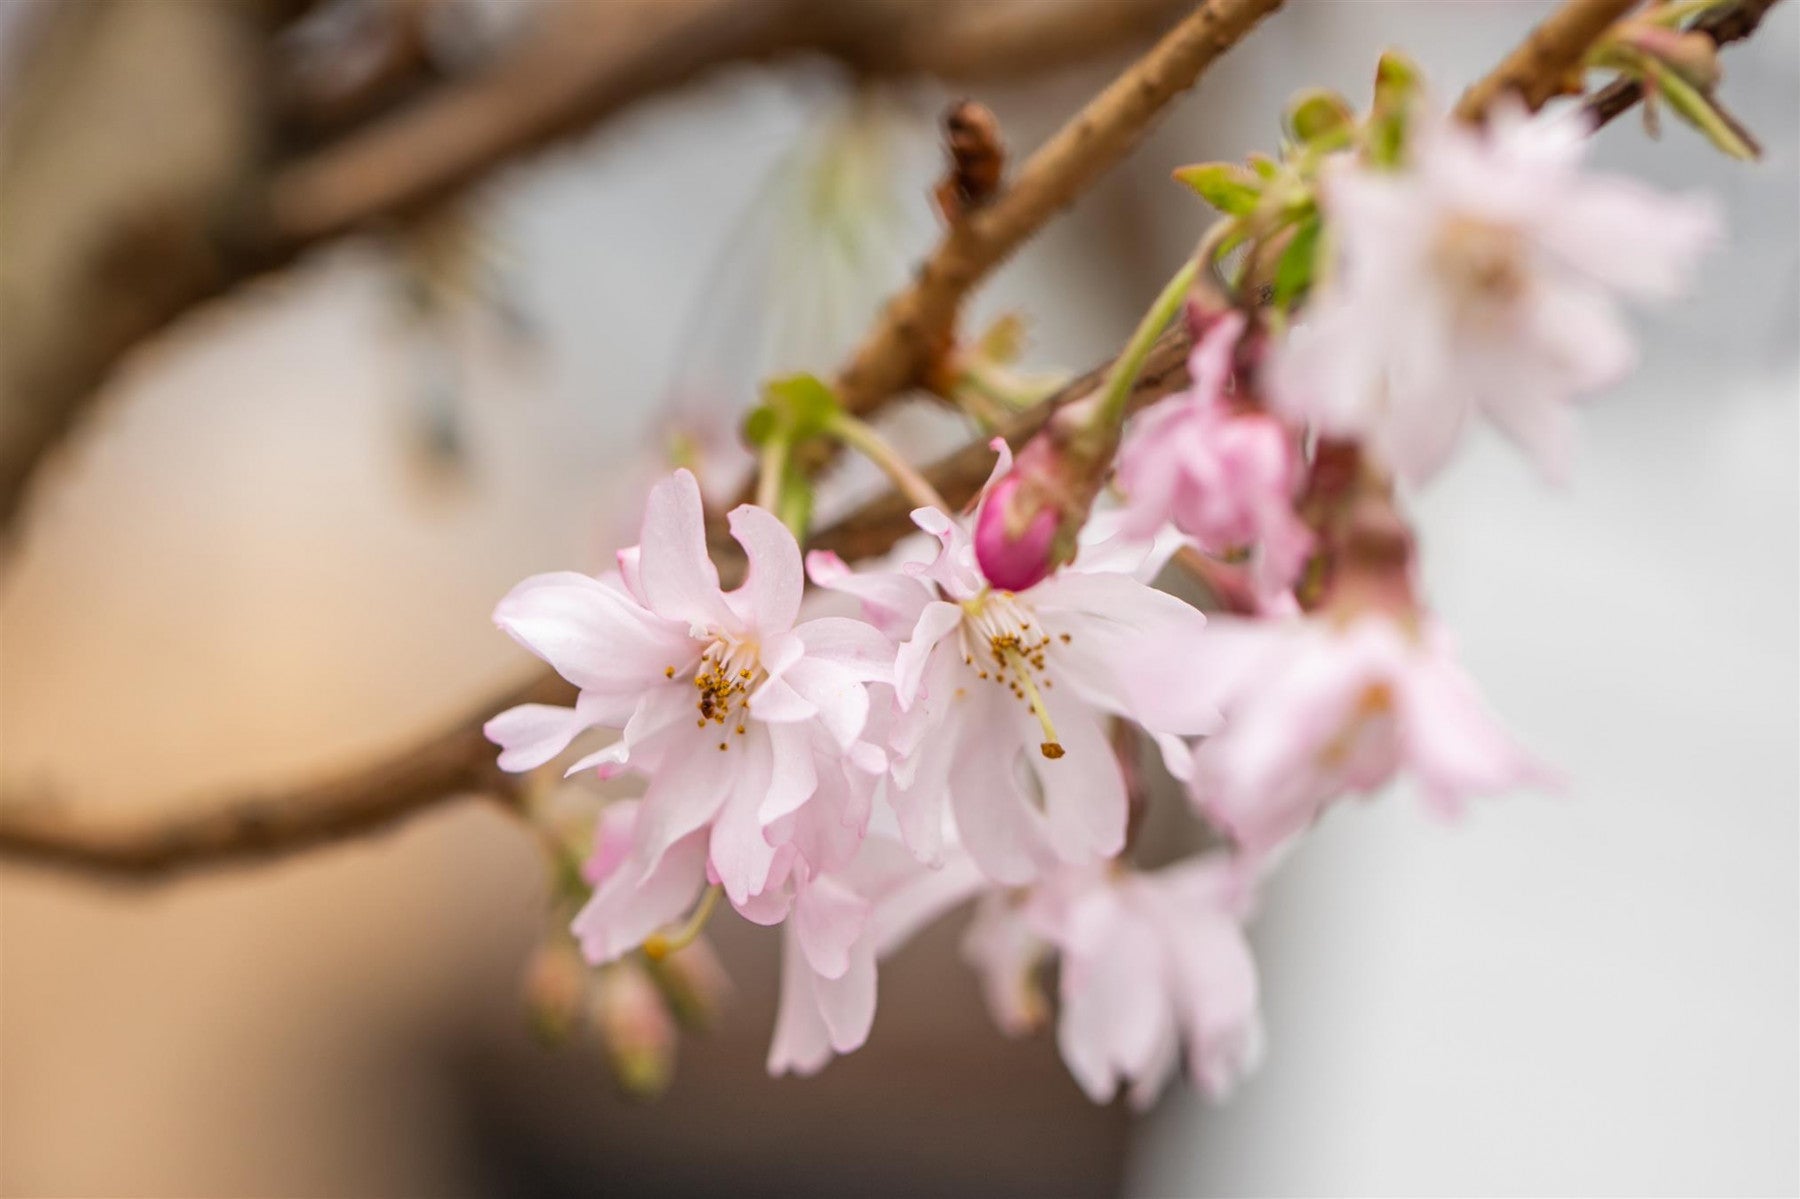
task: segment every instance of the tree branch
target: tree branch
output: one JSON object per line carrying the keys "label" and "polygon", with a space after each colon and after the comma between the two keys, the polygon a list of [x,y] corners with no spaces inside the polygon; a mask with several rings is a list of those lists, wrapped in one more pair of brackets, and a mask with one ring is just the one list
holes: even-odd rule
{"label": "tree branch", "polygon": [[200,868],[261,862],[385,829],[418,812],[469,796],[484,795],[513,800],[520,781],[497,770],[493,745],[482,735],[482,723],[497,710],[524,702],[567,704],[574,700],[575,689],[553,674],[545,674],[523,687],[484,703],[473,713],[422,742],[322,783],[217,802],[183,805],[170,815],[155,815],[126,824],[87,821],[45,804],[27,804],[12,796],[0,805],[0,857],[124,880],[162,880]]}
{"label": "tree branch", "polygon": [[1609,28],[1636,6],[1639,0],[1568,0],[1530,33],[1527,38],[1492,71],[1467,89],[1456,107],[1456,116],[1465,121],[1479,121],[1502,94],[1515,93],[1533,112],[1554,96],[1580,91],[1580,67],[1589,48]]}
{"label": "tree branch", "polygon": [[1161,111],[1283,0],[1206,0],[1035,152],[1006,189],[992,201],[951,226],[910,285],[894,296],[835,381],[839,398],[852,413],[866,413],[900,392],[921,383],[936,358],[947,348],[961,300],[978,281],[1007,258],[1049,218],[1137,145]]}

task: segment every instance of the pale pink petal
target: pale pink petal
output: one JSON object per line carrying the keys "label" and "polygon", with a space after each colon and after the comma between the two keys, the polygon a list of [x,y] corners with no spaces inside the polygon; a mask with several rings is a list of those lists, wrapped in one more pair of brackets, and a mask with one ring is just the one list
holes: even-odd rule
{"label": "pale pink petal", "polygon": [[783,939],[780,997],[775,1026],[767,1061],[767,1072],[775,1076],[790,1072],[802,1075],[816,1074],[833,1057],[830,1033],[820,1012],[814,989],[814,974],[808,966],[792,932],[788,930]]}
{"label": "pale pink petal", "polygon": [[556,572],[533,576],[516,585],[495,607],[495,624],[580,688],[605,692],[631,692],[652,684],[673,666],[678,672],[694,663],[698,652],[681,628],[638,609],[598,579],[574,572]]}
{"label": "pale pink petal", "polygon": [[769,793],[773,770],[773,747],[768,731],[759,730],[744,737],[733,737],[728,752],[698,751],[697,756],[730,760],[728,788],[713,817],[709,849],[709,867],[734,905],[741,905],[765,889],[777,852],[767,837],[760,810]]}
{"label": "pale pink petal", "polygon": [[742,624],[766,636],[791,629],[798,613],[805,580],[799,548],[792,532],[775,515],[759,507],[743,504],[729,513],[728,522],[732,535],[744,549],[748,565],[744,583],[726,598]]}
{"label": "pale pink petal", "polygon": [[1448,642],[1439,634],[1430,652],[1420,652],[1413,666],[1400,681],[1398,700],[1401,732],[1409,762],[1428,801],[1442,811],[1455,813],[1468,798],[1505,792],[1522,785],[1549,781],[1549,775],[1526,756],[1498,725],[1469,678],[1454,662]]}
{"label": "pale pink petal", "polygon": [[649,607],[658,615],[682,622],[696,629],[731,629],[738,624],[720,589],[717,572],[708,555],[703,508],[699,488],[692,474],[684,469],[659,482],[652,490],[646,504],[640,548],[639,583]]}
{"label": "pale pink petal", "polygon": [[826,876],[815,879],[798,891],[793,910],[794,933],[812,970],[825,979],[840,979],[849,968],[852,947],[867,926],[871,910],[870,903],[837,880]]}
{"label": "pale pink petal", "polygon": [[598,887],[614,874],[629,856],[635,842],[635,827],[640,806],[639,800],[621,800],[606,805],[596,823],[594,842],[591,854],[582,866],[582,878],[593,887]]}
{"label": "pale pink petal", "polygon": [[913,626],[920,610],[932,597],[931,589],[921,580],[895,570],[854,571],[835,554],[827,551],[811,551],[806,558],[808,575],[817,586],[848,595],[860,601],[865,616],[885,632],[895,636]]}
{"label": "pale pink petal", "polygon": [[942,602],[932,602],[923,608],[909,638],[898,647],[895,663],[895,689],[897,698],[902,708],[910,708],[917,698],[928,661],[939,643],[960,625],[963,613],[959,605]]}
{"label": "pale pink petal", "polygon": [[896,646],[874,626],[864,621],[841,617],[821,617],[797,626],[794,631],[804,647],[807,659],[829,664],[849,672],[860,682],[893,683]]}
{"label": "pale pink petal", "polygon": [[742,748],[735,753],[718,751],[710,742],[711,734],[699,731],[689,752],[672,755],[652,773],[644,796],[638,835],[647,875],[670,846],[711,821],[728,794]]}
{"label": "pale pink petal", "polygon": [[993,1020],[1007,1036],[1022,1036],[1042,1028],[1049,1015],[1047,1002],[1037,984],[1037,970],[1051,949],[1033,930],[1014,905],[1004,895],[994,894],[981,901],[963,939],[962,954],[979,972],[985,1001]]}
{"label": "pale pink petal", "polygon": [[872,1025],[876,1007],[877,971],[872,951],[865,945],[859,945],[851,952],[847,967],[842,977],[834,979],[814,975],[813,986],[820,1014],[827,1029],[832,1049],[841,1054],[853,1051],[865,1043]]}
{"label": "pale pink petal", "polygon": [[484,735],[503,749],[498,758],[499,769],[510,772],[528,771],[544,764],[563,752],[576,736],[593,725],[578,709],[540,704],[524,704],[507,710],[490,719],[483,727]]}
{"label": "pale pink petal", "polygon": [[816,710],[820,725],[835,739],[840,750],[847,751],[860,735],[868,719],[869,701],[867,689],[858,674],[827,662],[807,658],[791,667],[781,680]]}
{"label": "pale pink petal", "polygon": [[597,889],[571,923],[571,930],[588,961],[595,964],[611,961],[637,948],[651,933],[680,919],[696,900],[704,885],[706,848],[705,836],[695,833],[672,844],[647,873],[628,868],[616,870]]}

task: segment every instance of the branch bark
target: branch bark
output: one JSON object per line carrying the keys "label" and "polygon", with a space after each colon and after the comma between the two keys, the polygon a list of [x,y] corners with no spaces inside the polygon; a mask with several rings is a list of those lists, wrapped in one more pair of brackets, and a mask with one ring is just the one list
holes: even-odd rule
{"label": "branch bark", "polygon": [[1172,29],[1157,45],[1071,119],[1024,163],[1010,186],[991,202],[950,227],[907,288],[896,294],[836,379],[837,394],[851,413],[867,413],[895,394],[922,383],[932,363],[947,347],[962,299],[977,282],[1006,259],[1047,220],[1135,147],[1168,104],[1197,81],[1201,73],[1284,0],[1207,0]]}
{"label": "branch bark", "polygon": [[1610,27],[1637,6],[1638,0],[1569,0],[1530,33],[1528,37],[1492,71],[1465,91],[1455,110],[1460,120],[1479,121],[1496,100],[1508,92],[1517,95],[1533,112],[1554,96],[1580,91],[1580,66],[1589,48]]}
{"label": "branch bark", "polygon": [[229,801],[183,805],[172,814],[145,818],[129,824],[92,822],[45,804],[29,805],[11,796],[0,807],[0,858],[80,871],[121,881],[163,880],[200,868],[261,862],[384,830],[417,813],[465,797],[483,795],[513,800],[520,781],[497,770],[493,747],[482,734],[482,723],[500,707],[525,702],[572,703],[575,689],[553,674],[546,674],[504,696],[490,701],[444,731],[368,765],[314,785],[235,798]]}

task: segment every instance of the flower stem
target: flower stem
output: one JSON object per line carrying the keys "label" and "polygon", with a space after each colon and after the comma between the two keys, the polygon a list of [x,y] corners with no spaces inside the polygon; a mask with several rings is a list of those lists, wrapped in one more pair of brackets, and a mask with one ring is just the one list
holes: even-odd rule
{"label": "flower stem", "polygon": [[759,457],[759,473],[754,504],[775,513],[779,507],[782,479],[786,467],[790,447],[786,437],[772,436],[762,445]]}
{"label": "flower stem", "polygon": [[687,922],[670,935],[654,934],[643,943],[643,953],[653,961],[659,961],[693,943],[703,930],[717,904],[723,888],[718,884],[712,884],[706,891]]}
{"label": "flower stem", "polygon": [[1106,379],[1100,400],[1092,412],[1089,427],[1107,430],[1116,428],[1123,420],[1127,403],[1133,387],[1156,340],[1179,312],[1198,274],[1201,259],[1197,255],[1185,261],[1182,267],[1164,286],[1115,361]]}
{"label": "flower stem", "polygon": [[826,433],[867,457],[886,474],[900,492],[917,506],[935,508],[947,514],[952,512],[951,507],[928,481],[890,444],[869,424],[840,410],[832,415],[826,426]]}

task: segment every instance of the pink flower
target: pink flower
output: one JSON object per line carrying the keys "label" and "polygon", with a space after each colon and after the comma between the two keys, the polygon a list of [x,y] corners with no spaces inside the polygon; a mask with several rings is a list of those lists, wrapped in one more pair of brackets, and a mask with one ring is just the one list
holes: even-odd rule
{"label": "pink flower", "polygon": [[620,553],[620,570],[599,579],[567,571],[528,578],[503,599],[494,614],[498,625],[581,689],[573,710],[529,704],[498,715],[485,727],[507,770],[530,770],[562,752],[577,734],[595,725],[622,729],[620,740],[569,768],[636,772],[649,778],[633,834],[634,885],[653,889],[670,853],[705,832],[704,861],[740,907],[766,887],[777,853],[769,828],[807,803],[819,786],[819,762],[848,760],[877,771],[886,765],[879,751],[858,742],[870,707],[866,683],[891,679],[893,646],[860,620],[828,617],[795,624],[804,584],[799,551],[792,534],[770,513],[747,504],[730,513],[730,528],[749,559],[747,579],[735,592],[723,593],[707,551],[699,490],[692,475],[681,470],[652,489],[638,547]]}
{"label": "pink flower", "polygon": [[1312,548],[1313,535],[1292,509],[1303,476],[1295,436],[1277,418],[1254,408],[1234,408],[1228,392],[1232,382],[1232,358],[1244,328],[1243,314],[1232,312],[1216,318],[1197,343],[1190,358],[1191,389],[1152,406],[1134,420],[1118,459],[1117,479],[1125,494],[1125,532],[1147,537],[1168,522],[1214,554],[1256,547],[1253,577],[1259,596],[1270,601],[1290,590]]}
{"label": "pink flower", "polygon": [[856,857],[835,874],[806,879],[797,889],[793,914],[784,931],[781,996],[767,1064],[770,1074],[818,1072],[835,1054],[853,1051],[866,1041],[875,1015],[877,961],[901,947],[914,933],[975,893],[985,883],[965,859],[955,859],[934,870],[922,867],[893,837],[874,833],[859,844]]}
{"label": "pink flower", "polygon": [[1261,1045],[1256,972],[1241,926],[1250,909],[1251,889],[1243,866],[1216,854],[1188,860],[1149,874],[1106,866],[1066,869],[1048,877],[1022,899],[997,894],[987,897],[965,943],[965,953],[983,969],[997,1020],[1010,1031],[1042,1015],[1031,999],[1020,1000],[1022,972],[1052,949],[1061,955],[1057,1043],[1072,1074],[1094,1102],[1108,1102],[1123,1083],[1137,1109],[1148,1107],[1172,1076],[1184,1049],[1192,1083],[1212,1098],[1222,1097],[1259,1058]]}
{"label": "pink flower", "polygon": [[1286,413],[1334,436],[1360,437],[1389,465],[1417,484],[1444,465],[1471,417],[1479,412],[1533,456],[1552,479],[1566,476],[1572,436],[1570,401],[1619,381],[1635,363],[1634,343],[1615,309],[1614,294],[1649,300],[1672,297],[1682,289],[1700,253],[1718,238],[1715,210],[1698,199],[1662,196],[1634,182],[1580,171],[1587,131],[1578,120],[1526,116],[1517,106],[1496,109],[1483,132],[1446,120],[1419,126],[1409,168],[1395,175],[1347,161],[1326,179],[1323,202],[1341,260],[1272,366],[1273,397]]}
{"label": "pink flower", "polygon": [[1405,769],[1415,776],[1429,804],[1450,815],[1468,798],[1551,780],[1496,724],[1472,683],[1456,662],[1448,633],[1431,621],[1416,630],[1382,615],[1364,614],[1341,626],[1321,619],[1243,621],[1220,617],[1209,634],[1207,666],[1221,691],[1226,727],[1196,750],[1191,792],[1206,815],[1230,833],[1245,852],[1264,855],[1312,823],[1328,803],[1346,794],[1371,792]]}
{"label": "pink flower", "polygon": [[1172,769],[1185,775],[1189,751],[1180,739],[1216,728],[1217,711],[1194,682],[1191,663],[1206,620],[1196,609],[1123,573],[1067,568],[1021,593],[995,589],[983,578],[964,526],[934,509],[919,509],[913,519],[941,542],[935,561],[905,564],[900,571],[851,574],[832,558],[812,559],[815,582],[863,597],[872,618],[907,631],[896,660],[895,691],[900,711],[888,736],[893,775],[890,797],[907,845],[926,862],[941,861],[949,808],[962,843],[983,871],[998,882],[1025,883],[1056,863],[1086,862],[1116,853],[1124,841],[1126,790],[1103,724],[1108,715],[1125,715],[1156,737]]}

